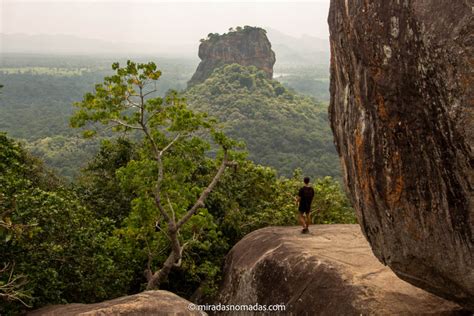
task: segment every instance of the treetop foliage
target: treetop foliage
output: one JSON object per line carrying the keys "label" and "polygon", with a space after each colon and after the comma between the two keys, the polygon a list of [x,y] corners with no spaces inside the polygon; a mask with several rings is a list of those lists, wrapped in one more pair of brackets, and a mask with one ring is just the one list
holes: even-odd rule
{"label": "treetop foliage", "polygon": [[[110,220],[97,218],[92,211],[81,205],[77,195],[52,177],[50,173],[43,169],[41,163],[32,157],[17,143],[1,134],[0,139],[0,253],[0,267],[9,267],[8,271],[0,274],[0,294],[4,285],[11,285],[12,280],[17,280],[20,284],[13,296],[0,295],[0,300],[4,300],[0,306],[0,313],[14,313],[23,305],[36,306],[67,301],[80,301],[89,302],[123,293],[123,286],[129,282],[130,274],[117,268],[120,256],[114,259],[114,253],[121,250],[109,248],[104,238],[110,233],[112,226]],[[111,278],[118,280],[111,286],[103,280]]]}
{"label": "treetop foliage", "polygon": [[230,30],[226,33],[221,34],[217,33],[210,33],[208,34],[206,39],[201,39],[200,42],[202,43],[208,41],[214,41],[227,37],[233,36],[237,34],[243,34],[248,33],[248,32],[257,30],[266,34],[266,30],[262,28],[258,27],[254,27],[246,25],[243,27],[239,26],[235,27],[235,29],[232,27],[228,29]]}

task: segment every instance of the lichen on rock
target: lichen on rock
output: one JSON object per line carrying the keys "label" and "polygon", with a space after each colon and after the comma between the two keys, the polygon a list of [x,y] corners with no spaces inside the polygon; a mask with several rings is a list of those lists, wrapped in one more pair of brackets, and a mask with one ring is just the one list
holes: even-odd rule
{"label": "lichen on rock", "polygon": [[417,286],[474,310],[474,150],[473,17],[472,6],[464,0],[420,0],[354,1],[332,0],[329,17],[331,52],[331,89],[330,119],[342,165],[345,181],[363,231],[377,257],[403,279]]}

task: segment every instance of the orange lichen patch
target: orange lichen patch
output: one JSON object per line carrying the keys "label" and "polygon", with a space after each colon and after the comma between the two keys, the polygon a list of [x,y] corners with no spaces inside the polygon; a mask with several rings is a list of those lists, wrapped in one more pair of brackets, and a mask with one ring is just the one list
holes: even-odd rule
{"label": "orange lichen patch", "polygon": [[358,94],[357,92],[355,95],[355,102],[357,106],[357,107],[361,108],[362,106],[362,101],[360,93],[360,90]]}
{"label": "orange lichen patch", "polygon": [[364,202],[367,207],[373,208],[375,207],[375,203],[373,199],[374,194],[375,190],[375,178],[372,176],[367,176],[367,187],[366,191],[364,195]]}
{"label": "orange lichen patch", "polygon": [[364,2],[364,8],[365,12],[368,10],[369,6],[369,2],[370,1],[366,0]]}
{"label": "orange lichen patch", "polygon": [[355,132],[355,143],[357,151],[357,154],[363,154],[363,137],[360,130],[358,128]]}
{"label": "orange lichen patch", "polygon": [[388,115],[387,110],[385,106],[385,102],[383,97],[379,94],[376,95],[377,112],[380,119],[384,121],[388,120]]}
{"label": "orange lichen patch", "polygon": [[378,67],[373,67],[370,72],[372,77],[376,84],[378,84],[384,81],[386,77],[385,71],[384,73],[382,70],[382,68]]}
{"label": "orange lichen patch", "polygon": [[[362,96],[361,98],[363,87],[361,87],[361,82],[357,83],[359,84],[355,84],[352,86],[353,90],[354,102],[356,107],[362,111],[363,107]],[[367,97],[366,95],[365,97]]]}
{"label": "orange lichen patch", "polygon": [[362,135],[359,129],[358,128],[355,132],[354,138],[355,144],[355,160],[357,167],[357,171],[359,178],[364,178],[363,175],[363,164],[362,157],[364,156],[363,149],[363,142]]}
{"label": "orange lichen patch", "polygon": [[394,208],[395,208],[399,201],[403,193],[404,185],[404,181],[403,176],[399,175],[395,180],[389,188],[389,192],[387,192],[386,197],[386,201],[389,207],[393,209]]}
{"label": "orange lichen patch", "polygon": [[406,220],[405,222],[404,220],[405,226],[404,235],[414,240],[418,240],[418,241],[423,239],[423,230],[420,226],[419,222]]}
{"label": "orange lichen patch", "polygon": [[362,192],[362,197],[364,200],[364,204],[366,207],[370,207],[374,204],[370,197],[371,185],[370,183],[371,177],[368,172],[364,165],[364,161],[365,157],[364,148],[363,149],[364,143],[363,136],[360,129],[356,129],[354,135],[355,149],[354,158],[357,168],[357,173],[358,183],[359,187]]}
{"label": "orange lichen patch", "polygon": [[[378,93],[377,92],[376,98],[377,110],[378,116],[381,121],[386,123],[388,126],[389,130],[391,130],[395,128],[398,122],[398,119],[392,115],[389,115],[387,111],[387,105],[383,96]],[[389,104],[388,107],[389,107],[393,106]]]}
{"label": "orange lichen patch", "polygon": [[[466,95],[469,96],[470,94],[471,98],[467,97],[466,99],[467,103],[471,106],[474,106],[474,99],[472,98],[473,84],[473,76],[470,74],[462,74],[460,81],[462,87],[465,92],[466,90]],[[471,65],[471,69],[474,68],[474,65]]]}

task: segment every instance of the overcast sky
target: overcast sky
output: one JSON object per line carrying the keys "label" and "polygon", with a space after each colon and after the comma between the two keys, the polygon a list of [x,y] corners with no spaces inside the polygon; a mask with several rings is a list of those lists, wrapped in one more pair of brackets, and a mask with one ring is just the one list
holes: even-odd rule
{"label": "overcast sky", "polygon": [[217,1],[133,1],[129,0],[115,1],[110,0],[100,1],[87,0],[77,1],[69,0],[39,1],[0,0],[0,33],[53,34],[64,34],[111,41],[126,42],[159,42],[165,45],[176,45],[196,43],[210,32],[224,33],[231,26],[245,25],[271,27],[293,36],[310,35],[324,38],[328,38],[327,16],[329,8],[329,0],[297,1],[228,1],[223,0]]}

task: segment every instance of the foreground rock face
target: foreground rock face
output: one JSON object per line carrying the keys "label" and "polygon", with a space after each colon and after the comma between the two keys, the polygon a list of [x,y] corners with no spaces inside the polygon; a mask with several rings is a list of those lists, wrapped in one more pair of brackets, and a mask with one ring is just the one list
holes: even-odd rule
{"label": "foreground rock face", "polygon": [[271,45],[266,35],[266,31],[260,28],[254,27],[247,27],[238,31],[234,31],[221,35],[213,35],[209,38],[201,43],[199,47],[199,58],[202,60],[192,78],[188,83],[189,86],[202,82],[210,76],[213,70],[226,64],[236,63],[245,66],[254,66],[264,71],[269,79],[272,79],[273,73],[273,66],[276,60],[275,55],[271,48]]}
{"label": "foreground rock face", "polygon": [[473,68],[474,24],[472,4],[463,0],[398,0],[376,1],[354,0],[332,0],[329,18],[331,37],[331,93],[330,118],[347,185],[363,231],[378,259],[391,267],[398,276],[417,286],[460,303],[474,311],[474,249],[473,245],[474,215],[474,91]]}
{"label": "foreground rock face", "polygon": [[248,304],[273,305],[282,303],[286,305],[286,312],[295,315],[462,315],[459,305],[442,299],[413,286],[400,279],[388,268],[384,266],[374,257],[366,240],[362,234],[358,225],[316,225],[309,228],[312,234],[301,234],[299,227],[270,227],[256,231],[248,235],[233,247],[227,258],[225,268],[225,277],[218,302],[228,304]]}
{"label": "foreground rock face", "polygon": [[28,314],[31,316],[60,316],[85,315],[89,316],[120,315],[124,316],[128,315],[132,316],[149,315],[177,315],[181,316],[194,315],[207,315],[202,312],[193,312],[188,309],[190,302],[170,292],[159,290],[161,291],[147,291],[139,294],[127,296],[95,304],[73,304],[52,306],[39,309]]}

